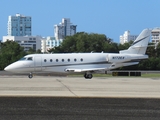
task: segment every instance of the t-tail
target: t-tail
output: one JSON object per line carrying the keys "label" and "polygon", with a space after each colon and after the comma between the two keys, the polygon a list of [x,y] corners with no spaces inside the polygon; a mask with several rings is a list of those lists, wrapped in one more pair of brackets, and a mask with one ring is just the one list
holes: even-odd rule
{"label": "t-tail", "polygon": [[127,50],[124,50],[120,51],[120,54],[143,54],[143,56],[146,52],[147,46],[148,48],[148,43],[150,39],[151,31],[151,29],[144,29],[133,43]]}

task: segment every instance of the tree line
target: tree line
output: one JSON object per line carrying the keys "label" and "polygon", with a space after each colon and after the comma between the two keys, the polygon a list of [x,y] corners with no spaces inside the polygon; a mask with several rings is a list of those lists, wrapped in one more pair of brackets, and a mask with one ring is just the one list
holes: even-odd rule
{"label": "tree line", "polygon": [[[131,40],[129,43],[121,44],[116,43],[110,38],[103,34],[91,33],[82,32],[78,32],[78,33],[72,36],[67,36],[64,40],[61,45],[48,50],[48,52],[53,54],[56,53],[80,53],[99,52],[117,53],[121,50],[127,49],[131,46],[132,42]],[[36,51],[32,49],[28,50],[30,51],[25,52],[23,47],[21,47],[18,43],[11,41],[6,41],[8,42],[2,43],[0,45],[0,70],[2,70],[8,65],[18,60],[27,54],[40,53],[40,50]],[[156,50],[152,43],[150,43],[151,46],[147,48],[146,54],[149,56],[149,59],[143,60],[137,65],[126,67],[122,67],[117,69],[124,70],[160,70],[160,44],[158,44]]]}

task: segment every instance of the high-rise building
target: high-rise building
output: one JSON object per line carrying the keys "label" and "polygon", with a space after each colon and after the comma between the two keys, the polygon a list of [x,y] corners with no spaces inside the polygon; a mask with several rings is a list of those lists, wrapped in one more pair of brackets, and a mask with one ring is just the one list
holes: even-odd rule
{"label": "high-rise building", "polygon": [[31,23],[32,20],[30,16],[24,16],[20,14],[16,14],[15,16],[9,16],[8,19],[8,29],[7,27],[8,32],[8,36],[27,36],[25,35],[31,36],[32,34],[32,24],[31,26],[32,21]]}
{"label": "high-rise building", "polygon": [[130,35],[130,31],[125,31],[123,35],[120,35],[120,44],[128,43],[129,41],[133,40],[133,41],[139,36],[137,35]]}
{"label": "high-rise building", "polygon": [[151,33],[151,39],[152,43],[155,43],[160,42],[160,28],[156,27],[158,28],[154,28]]}
{"label": "high-rise building", "polygon": [[63,18],[61,23],[60,24],[54,25],[54,29],[55,39],[58,40],[63,39],[67,36],[71,36],[75,34],[76,34],[76,29],[77,25],[73,25],[70,23],[70,19],[68,18]]}

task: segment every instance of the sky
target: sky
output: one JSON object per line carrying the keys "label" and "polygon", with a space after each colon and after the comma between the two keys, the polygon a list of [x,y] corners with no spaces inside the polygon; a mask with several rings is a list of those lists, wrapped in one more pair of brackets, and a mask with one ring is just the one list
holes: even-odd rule
{"label": "sky", "polygon": [[70,18],[71,23],[77,26],[77,32],[82,32],[104,34],[115,42],[119,43],[119,36],[124,34],[124,31],[129,30],[132,35],[138,35],[143,29],[147,28],[151,28],[160,27],[160,0],[1,0],[0,9],[0,40],[2,37],[7,35],[7,23],[9,15],[14,15],[17,13],[27,16],[32,16],[32,35],[39,35],[43,37],[54,36],[54,25],[59,24],[62,20],[62,18]]}

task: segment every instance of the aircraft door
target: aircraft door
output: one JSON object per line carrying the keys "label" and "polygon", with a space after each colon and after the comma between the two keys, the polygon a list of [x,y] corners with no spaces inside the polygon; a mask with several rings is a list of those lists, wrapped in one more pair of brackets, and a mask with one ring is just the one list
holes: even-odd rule
{"label": "aircraft door", "polygon": [[34,60],[34,64],[35,66],[34,67],[35,71],[42,71],[42,60],[41,56],[35,56]]}

